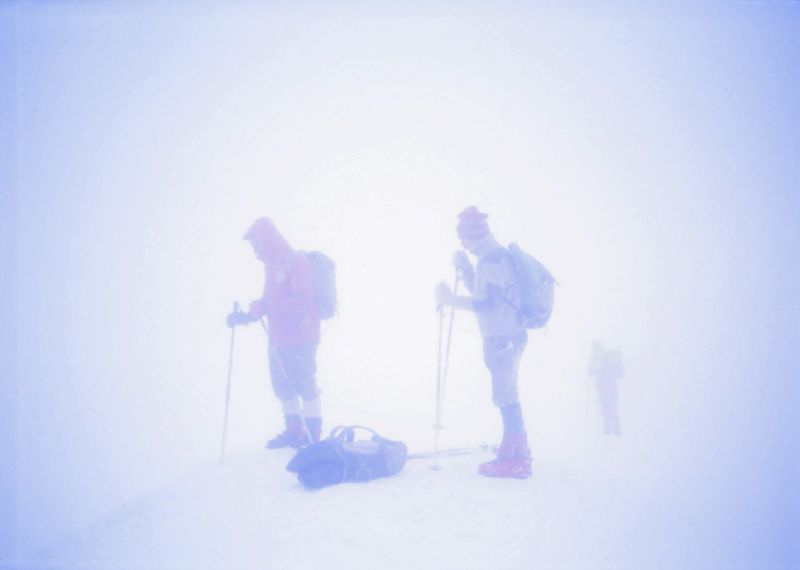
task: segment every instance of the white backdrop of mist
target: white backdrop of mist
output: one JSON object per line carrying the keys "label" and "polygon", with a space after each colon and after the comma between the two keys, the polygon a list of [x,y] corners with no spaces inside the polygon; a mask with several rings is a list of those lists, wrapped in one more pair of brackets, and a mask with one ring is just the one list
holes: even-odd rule
{"label": "white backdrop of mist", "polygon": [[[18,294],[16,412],[16,518],[10,532],[20,553],[42,546],[121,503],[201,463],[214,461],[219,453],[230,334],[223,321],[234,299],[245,305],[260,294],[263,274],[242,233],[257,216],[269,215],[295,248],[323,250],[336,261],[341,315],[324,324],[318,364],[326,425],[363,422],[422,449],[431,445],[438,324],[432,293],[437,281],[451,281],[456,214],[470,203],[490,213],[489,223],[500,242],[517,241],[550,267],[559,280],[556,311],[546,334],[534,332],[522,363],[521,394],[537,461],[556,461],[579,453],[587,439],[588,347],[594,337],[622,350],[626,371],[619,404],[633,471],[649,462],[668,467],[699,499],[715,504],[734,486],[764,520],[766,535],[795,515],[785,504],[796,459],[791,447],[797,329],[796,270],[786,262],[797,241],[798,59],[798,10],[792,6],[719,5],[685,13],[582,15],[557,10],[408,8],[394,13],[360,7],[142,7],[70,3],[14,5],[1,14],[15,33],[13,104],[16,126]],[[500,431],[473,317],[456,316],[447,394],[445,446],[496,440]],[[281,426],[280,408],[269,388],[264,334],[254,325],[237,331],[229,429],[229,453],[257,448]]]}

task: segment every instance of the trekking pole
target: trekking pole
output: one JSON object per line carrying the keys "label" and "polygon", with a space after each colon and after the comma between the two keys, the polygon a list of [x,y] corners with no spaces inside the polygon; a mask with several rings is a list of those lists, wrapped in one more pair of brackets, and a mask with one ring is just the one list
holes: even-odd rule
{"label": "trekking pole", "polygon": [[488,444],[479,444],[481,445],[443,449],[437,452],[426,451],[414,453],[407,454],[407,460],[427,459],[446,458],[485,452],[496,453],[496,447]]}
{"label": "trekking pole", "polygon": [[[455,311],[455,307],[451,307],[449,319],[447,338],[444,359],[444,366],[442,374],[442,392],[444,393],[449,363],[450,351],[452,343],[452,335]],[[454,296],[458,294],[458,287],[460,280],[458,271],[456,271],[454,281],[453,292]]]}
{"label": "trekking pole", "polygon": [[[228,421],[229,403],[231,387],[232,372],[234,348],[235,334],[236,326],[231,327],[231,332],[227,381],[225,405],[224,421],[220,457],[220,464],[224,463],[224,458]],[[237,302],[233,302],[233,312],[239,312],[240,308]]]}
{"label": "trekking pole", "polygon": [[[439,331],[438,354],[437,380],[436,395],[436,415],[434,427],[434,464],[430,469],[437,470],[441,469],[438,463],[439,443],[439,433],[444,427],[442,423],[444,390],[446,382],[446,378],[452,337],[452,331],[455,311],[455,307],[451,308],[444,359],[442,357],[443,332],[444,314],[444,308],[441,304],[438,308],[439,314]],[[459,275],[457,271],[454,281],[453,294],[457,294],[459,279]]]}
{"label": "trekking pole", "polygon": [[439,447],[439,432],[442,428],[441,422],[442,372],[442,355],[444,312],[444,307],[440,304],[437,308],[439,315],[438,355],[437,359],[436,398],[434,432],[434,463],[430,468],[434,470],[440,470],[437,459]]}

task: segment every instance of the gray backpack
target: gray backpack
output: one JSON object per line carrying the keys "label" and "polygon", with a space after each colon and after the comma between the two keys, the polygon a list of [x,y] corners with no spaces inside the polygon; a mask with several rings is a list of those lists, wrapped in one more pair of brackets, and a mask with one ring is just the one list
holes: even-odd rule
{"label": "gray backpack", "polygon": [[535,258],[525,252],[515,243],[511,243],[508,247],[508,251],[518,278],[520,293],[520,301],[519,306],[515,306],[525,327],[531,329],[537,329],[546,326],[552,313],[554,301],[554,286],[558,283],[549,270]]}
{"label": "gray backpack", "polygon": [[314,272],[315,299],[321,319],[329,319],[336,315],[337,309],[337,294],[335,280],[335,264],[328,256],[321,252],[317,251],[311,251],[309,252],[301,252],[309,260]]}

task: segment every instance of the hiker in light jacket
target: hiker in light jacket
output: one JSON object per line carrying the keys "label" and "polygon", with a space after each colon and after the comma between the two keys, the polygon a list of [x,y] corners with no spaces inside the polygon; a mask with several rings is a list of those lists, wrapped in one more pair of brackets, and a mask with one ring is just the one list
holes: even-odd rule
{"label": "hiker in light jacket", "polygon": [[479,465],[479,472],[485,476],[526,478],[531,475],[531,459],[523,417],[518,395],[518,371],[521,356],[527,344],[527,332],[516,308],[519,304],[516,272],[508,251],[497,242],[489,230],[487,214],[469,206],[458,215],[457,233],[463,247],[478,260],[474,268],[464,252],[459,250],[454,256],[454,263],[470,295],[457,297],[446,283],[440,283],[436,289],[437,303],[475,312],[483,340],[483,358],[491,376],[493,402],[500,412],[503,424],[503,437],[495,460]]}

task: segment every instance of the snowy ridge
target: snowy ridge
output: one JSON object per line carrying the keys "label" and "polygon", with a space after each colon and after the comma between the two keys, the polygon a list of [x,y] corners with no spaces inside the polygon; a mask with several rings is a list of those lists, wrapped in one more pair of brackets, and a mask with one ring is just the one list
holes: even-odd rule
{"label": "snowy ridge", "polygon": [[[686,469],[696,458],[693,454],[665,453],[665,446],[595,435],[571,449],[535,449],[533,476],[527,480],[484,478],[476,473],[477,464],[491,457],[487,452],[439,459],[442,470],[432,470],[433,459],[410,460],[399,476],[357,484],[342,484],[313,492],[305,490],[284,467],[293,454],[289,450],[241,452],[230,456],[224,465],[211,464],[140,498],[81,532],[42,551],[25,568],[94,569],[98,568],[273,569],[488,569],[705,569],[712,568],[743,569],[761,567],[764,552],[757,547],[786,537],[758,533],[762,522],[758,510],[770,506],[753,504],[743,492],[746,481],[708,468]],[[713,479],[718,488],[714,496],[699,494]]]}
{"label": "snowy ridge", "polygon": [[284,467],[292,453],[260,451],[231,457],[223,466],[214,465],[141,498],[81,533],[42,552],[36,562],[44,567],[253,568],[524,568],[532,558],[548,567],[578,567],[586,552],[566,547],[579,539],[602,560],[618,561],[622,545],[613,532],[605,535],[597,519],[614,518],[608,507],[615,499],[609,474],[581,472],[578,465],[536,465],[533,477],[527,481],[486,479],[475,474],[475,465],[491,456],[486,453],[440,459],[442,471],[431,471],[432,460],[414,460],[396,477],[359,484],[345,484],[313,492],[305,491]]}

